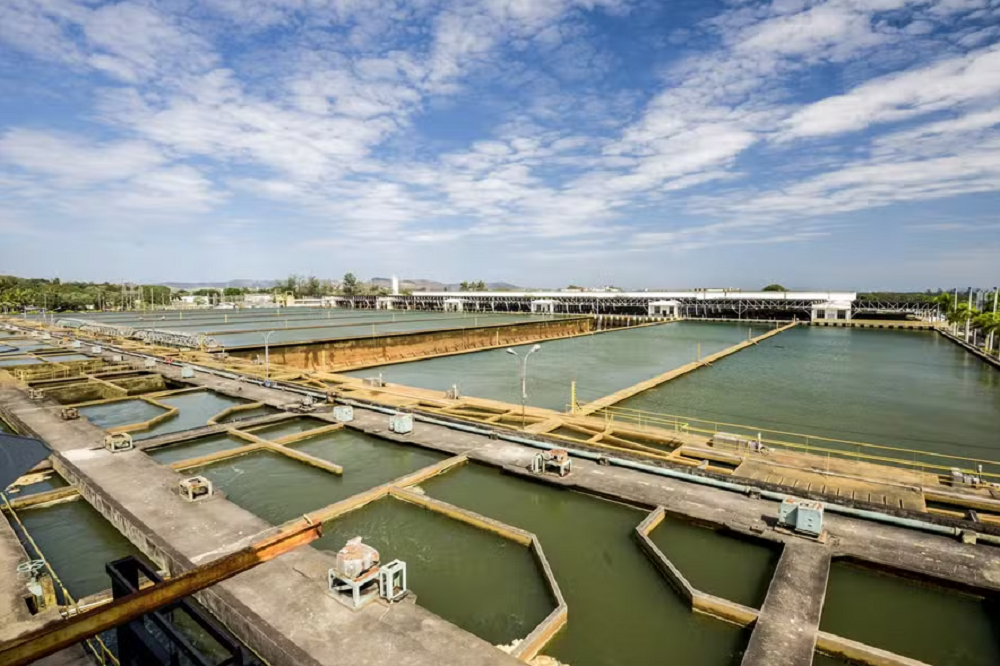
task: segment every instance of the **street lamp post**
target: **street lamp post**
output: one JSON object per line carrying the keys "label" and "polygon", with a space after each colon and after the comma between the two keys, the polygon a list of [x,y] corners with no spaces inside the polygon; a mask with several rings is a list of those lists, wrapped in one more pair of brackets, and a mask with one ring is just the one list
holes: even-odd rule
{"label": "street lamp post", "polygon": [[269,381],[269,337],[276,331],[272,330],[265,333],[261,332],[264,341],[265,347],[265,375],[266,381]]}
{"label": "street lamp post", "polygon": [[521,394],[521,402],[522,430],[525,426],[526,420],[525,414],[527,394],[526,390],[527,368],[527,362],[530,355],[540,350],[540,345],[536,344],[521,358],[517,351],[511,348],[506,348],[506,353],[510,354],[521,359],[520,368]]}

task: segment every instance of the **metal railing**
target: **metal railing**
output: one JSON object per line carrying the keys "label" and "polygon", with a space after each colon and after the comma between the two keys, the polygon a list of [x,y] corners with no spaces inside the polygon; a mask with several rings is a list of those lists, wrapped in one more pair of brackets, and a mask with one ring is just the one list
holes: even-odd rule
{"label": "metal railing", "polygon": [[[743,436],[750,440],[756,441],[768,448],[813,454],[828,458],[839,458],[875,464],[891,465],[927,473],[950,476],[953,470],[978,476],[985,481],[1000,482],[1000,461],[842,439],[683,416],[656,413],[621,407],[605,407],[589,416],[605,420],[605,427],[613,427],[615,423],[641,428],[646,427],[712,437],[718,433],[729,433]],[[727,448],[738,451],[747,449],[718,442],[713,448]]]}

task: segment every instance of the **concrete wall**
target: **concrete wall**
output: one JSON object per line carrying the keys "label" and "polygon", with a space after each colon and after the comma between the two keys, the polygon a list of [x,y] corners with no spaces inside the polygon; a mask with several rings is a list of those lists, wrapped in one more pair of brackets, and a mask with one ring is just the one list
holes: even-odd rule
{"label": "concrete wall", "polygon": [[91,381],[81,381],[76,383],[50,387],[38,386],[38,388],[43,388],[46,396],[52,398],[61,404],[67,405],[93,401],[111,399],[121,397],[121,393],[117,392],[112,388],[99,382]]}
{"label": "concrete wall", "polygon": [[128,391],[128,395],[137,395],[162,391],[169,389],[162,375],[156,374],[151,374],[141,376],[118,379],[111,377],[105,379],[111,383],[121,387]]}
{"label": "concrete wall", "polygon": [[[340,371],[415,359],[572,336],[592,332],[594,325],[593,319],[584,317],[472,328],[425,331],[297,344],[270,346],[270,361],[274,363],[305,370]],[[263,349],[231,350],[231,355],[239,358],[252,359],[263,355]]]}

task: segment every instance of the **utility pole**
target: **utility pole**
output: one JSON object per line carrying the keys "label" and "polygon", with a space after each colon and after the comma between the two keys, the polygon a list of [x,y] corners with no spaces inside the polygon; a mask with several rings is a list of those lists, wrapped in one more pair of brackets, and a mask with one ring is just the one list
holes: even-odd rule
{"label": "utility pole", "polygon": [[[526,422],[526,414],[525,416],[527,394],[526,390],[527,368],[527,362],[530,355],[540,350],[540,345],[536,344],[521,358],[521,370],[520,374],[521,390],[521,403],[522,429],[524,429]],[[505,352],[519,358],[520,356],[513,348],[507,348]]]}
{"label": "utility pole", "polygon": [[[971,316],[967,316],[965,324],[965,333],[964,338],[967,343],[969,341],[971,325]],[[969,311],[968,309],[967,315],[971,315],[972,308],[973,304],[972,293],[972,287],[969,288],[968,305]]]}
{"label": "utility pole", "polygon": [[260,333],[264,339],[265,347],[265,375],[266,381],[269,381],[269,337],[276,331],[272,330],[265,333]]}
{"label": "utility pole", "polygon": [[[997,312],[998,306],[998,296],[1000,296],[1000,287],[994,287],[993,310],[994,316]],[[987,349],[988,351],[992,349],[995,336],[995,332],[991,331],[988,338],[987,345]]]}

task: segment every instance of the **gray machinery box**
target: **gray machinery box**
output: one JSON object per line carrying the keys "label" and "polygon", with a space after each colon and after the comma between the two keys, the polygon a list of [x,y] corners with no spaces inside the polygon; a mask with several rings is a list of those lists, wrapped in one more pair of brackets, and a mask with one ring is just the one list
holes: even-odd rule
{"label": "gray machinery box", "polygon": [[398,434],[407,434],[413,432],[413,418],[412,414],[397,413],[391,416],[389,420],[389,428],[391,432]]}

